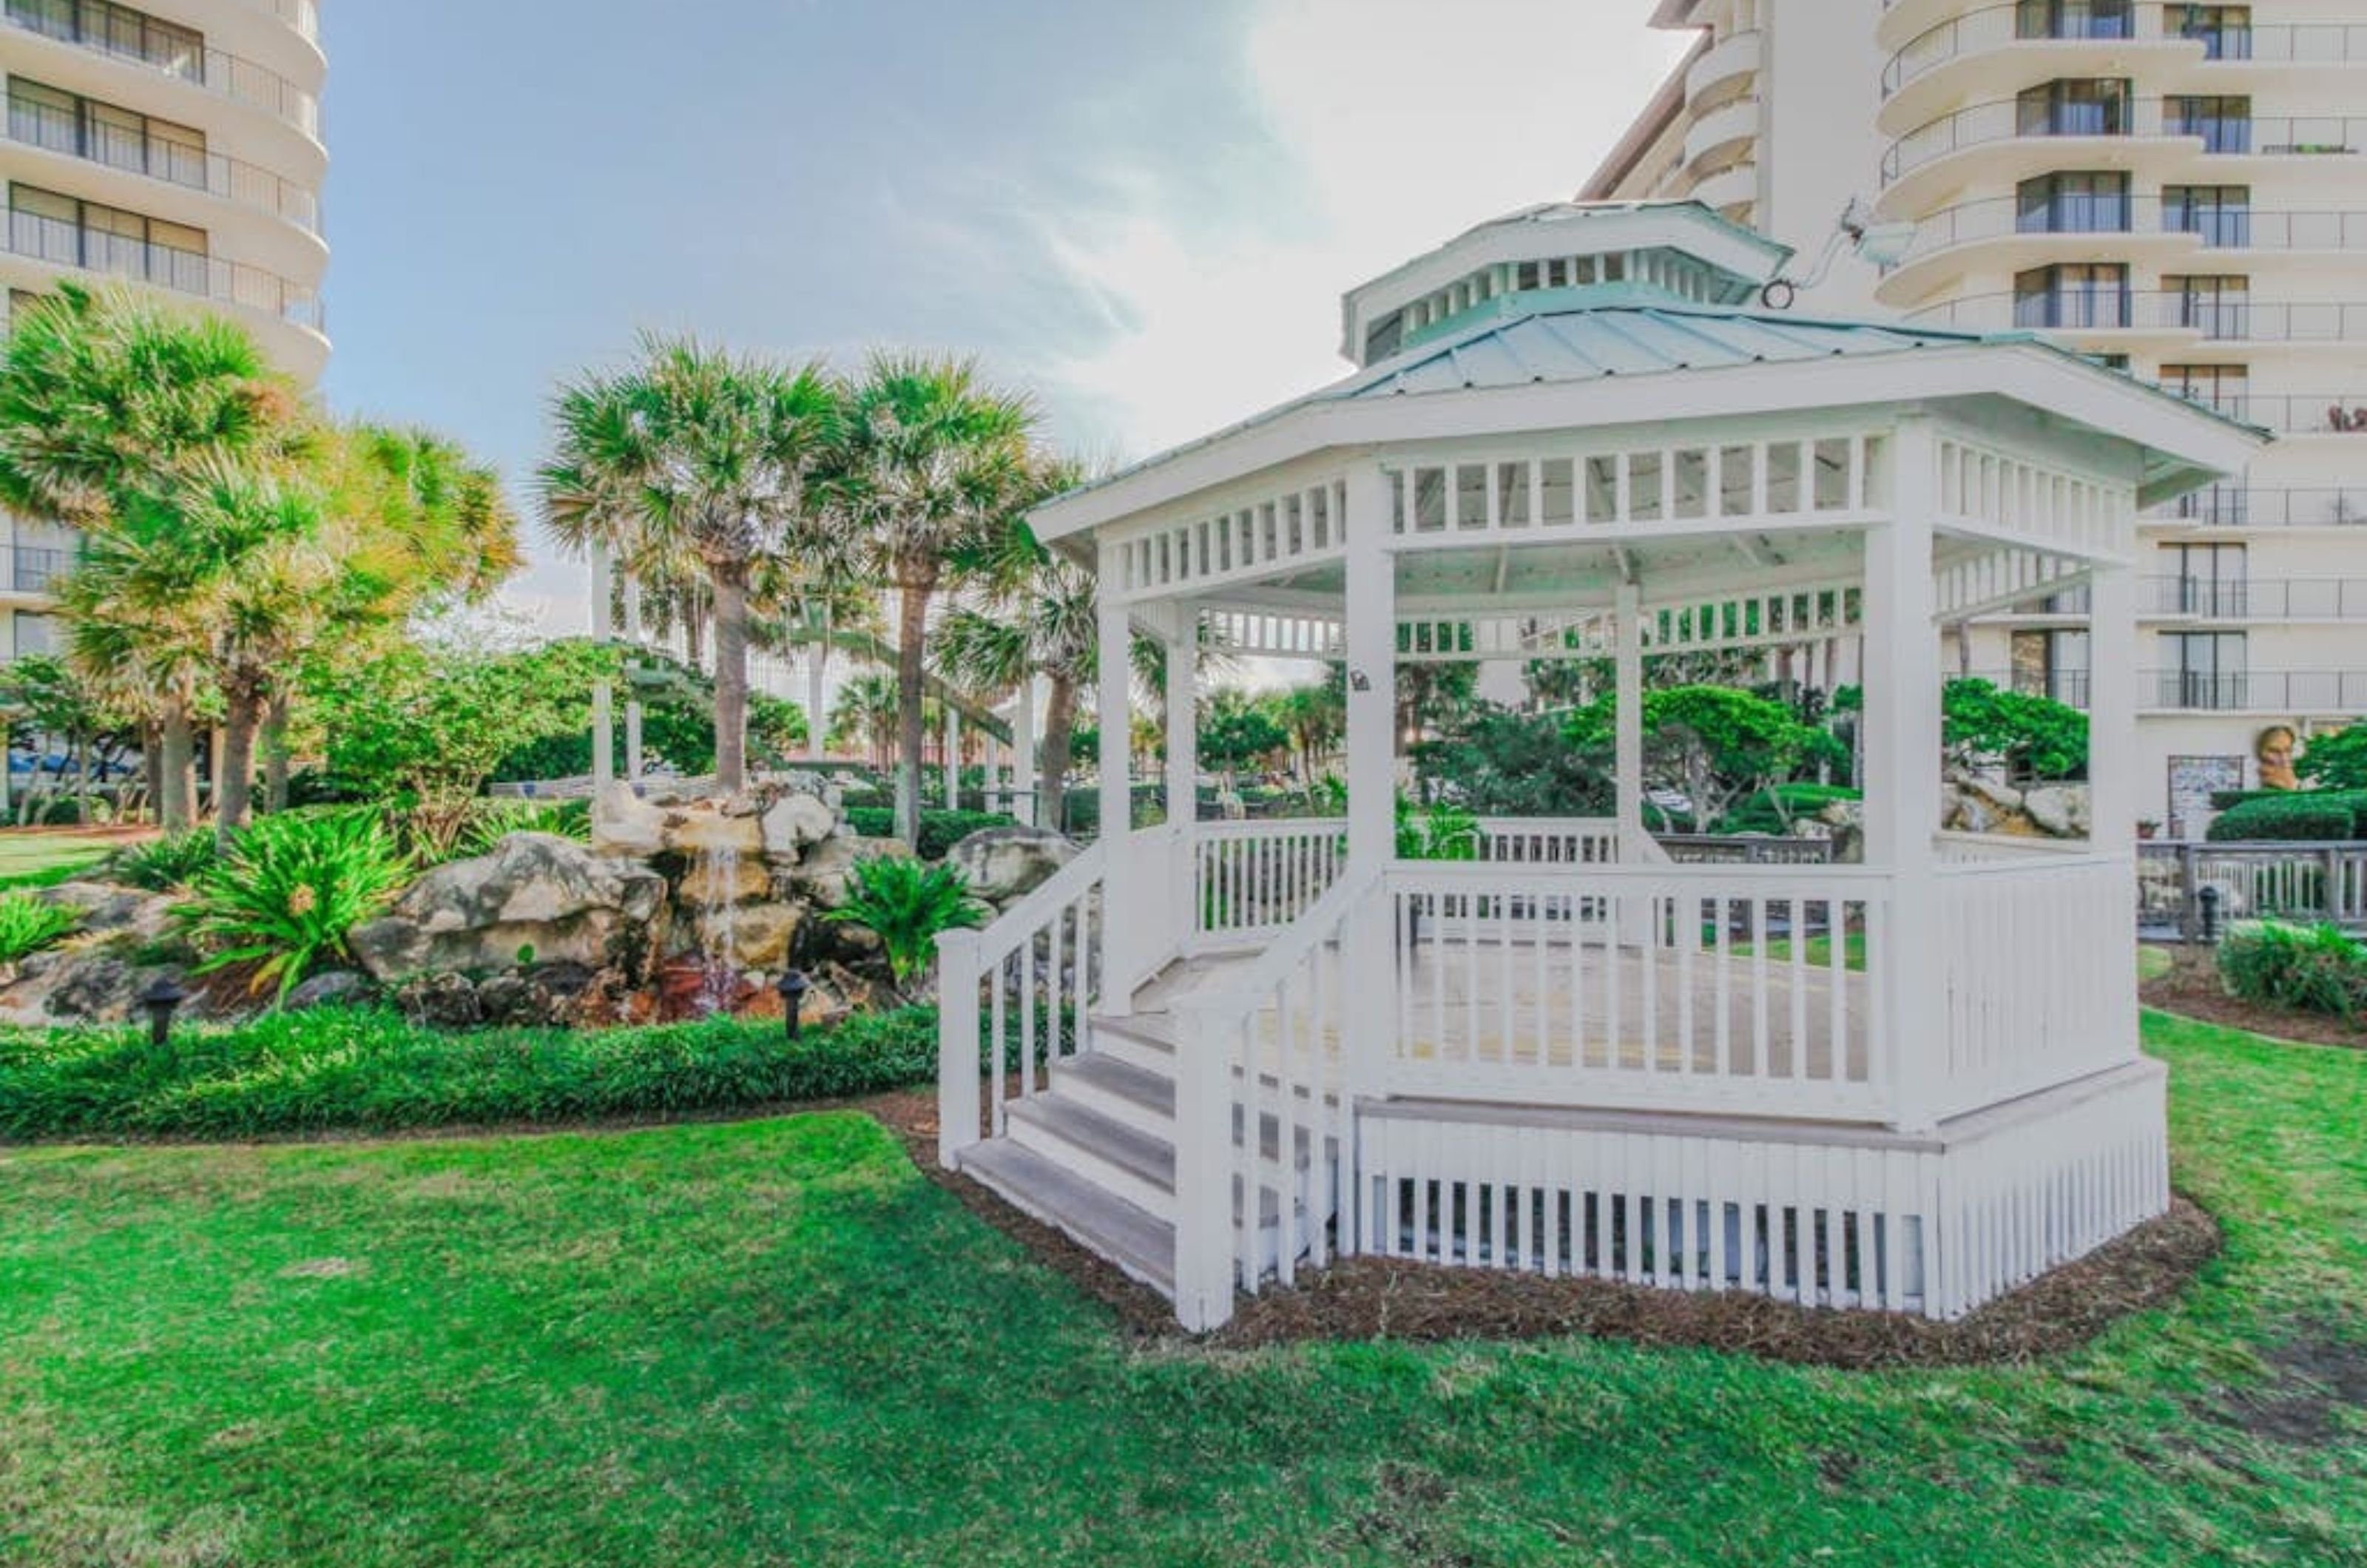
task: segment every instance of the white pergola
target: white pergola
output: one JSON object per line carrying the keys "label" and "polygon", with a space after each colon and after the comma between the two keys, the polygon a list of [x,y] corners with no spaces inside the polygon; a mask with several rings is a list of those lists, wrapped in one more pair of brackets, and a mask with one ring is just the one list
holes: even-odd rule
{"label": "white pergola", "polygon": [[[2038,344],[1788,317],[1740,309],[1784,256],[1700,208],[1683,205],[1542,208],[1480,229],[1348,297],[1349,340],[1375,361],[1348,381],[1045,507],[1038,531],[1099,567],[1103,734],[1127,732],[1129,638],[1142,629],[1167,643],[1167,822],[1133,830],[1124,747],[1104,755],[1099,844],[991,931],[946,940],[943,1156],[1169,1292],[1187,1325],[1223,1322],[1239,1290],[1343,1252],[1378,1253],[1954,1316],[2161,1211],[2167,1201],[2160,1073],[2137,1052],[2133,976],[2136,513],[2244,464],[2256,438],[2202,410]],[[1775,651],[1864,689],[1864,858],[1859,865],[1672,865],[1642,825],[1642,690],[1649,657],[1737,649]],[[1611,820],[1490,822],[1475,865],[1395,858],[1395,676],[1409,662],[1608,658],[1615,673],[1617,812]],[[2091,841],[2065,851],[1941,831],[1942,627],[2078,583],[2091,593]],[[1195,822],[1197,662],[1207,636],[1241,653],[1346,663],[1348,807],[1345,822]],[[982,1108],[974,1046],[980,1030],[1001,1045]]]}

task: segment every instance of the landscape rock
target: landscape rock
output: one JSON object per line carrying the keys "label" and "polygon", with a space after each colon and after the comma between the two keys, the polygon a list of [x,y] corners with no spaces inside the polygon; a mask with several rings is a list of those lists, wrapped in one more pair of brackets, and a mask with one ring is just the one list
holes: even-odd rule
{"label": "landscape rock", "polygon": [[791,880],[794,890],[818,909],[827,911],[842,908],[847,899],[847,874],[859,860],[885,856],[910,856],[911,852],[901,841],[891,838],[873,839],[843,833],[835,834],[812,847],[800,861]]}
{"label": "landscape rock", "polygon": [[592,808],[592,840],[595,850],[600,853],[644,858],[657,854],[664,848],[665,811],[636,793],[630,783],[615,781],[595,797]]}
{"label": "landscape rock", "polygon": [[760,822],[753,815],[728,816],[718,810],[693,808],[667,811],[663,825],[663,849],[691,856],[732,852],[753,859],[762,853],[764,846]]}
{"label": "landscape rock", "polygon": [[368,976],[354,970],[333,970],[312,976],[301,982],[289,993],[282,1006],[288,1011],[299,1011],[325,1007],[351,1006],[368,999],[377,989]]}
{"label": "landscape rock", "polygon": [[703,908],[756,901],[769,895],[773,876],[762,860],[705,854],[694,860],[680,885],[676,896],[683,907]]}
{"label": "landscape rock", "polygon": [[1000,908],[1018,900],[1047,881],[1083,852],[1075,842],[1048,829],[1014,826],[981,829],[956,842],[947,852],[946,862],[962,872],[974,896]]}
{"label": "landscape rock", "polygon": [[2010,815],[2022,812],[2024,808],[2025,799],[2023,793],[2006,784],[1975,775],[1964,780],[1961,786],[1965,793],[1985,802],[1998,813]]}
{"label": "landscape rock", "polygon": [[2076,792],[2066,786],[2046,786],[2031,790],[2024,795],[2023,809],[2034,825],[2046,835],[2061,838],[2079,836],[2083,831],[2082,824],[2087,814],[2083,791]]}
{"label": "landscape rock", "polygon": [[788,904],[756,904],[700,916],[698,921],[699,952],[726,954],[734,967],[745,971],[777,971],[785,966],[807,916],[800,907]]}
{"label": "landscape rock", "polygon": [[447,972],[413,977],[395,991],[395,1004],[407,1019],[436,1027],[451,1029],[473,1028],[484,1022],[482,1009],[474,984],[464,975]]}
{"label": "landscape rock", "polygon": [[795,793],[784,795],[764,812],[760,823],[764,853],[780,859],[794,860],[808,847],[831,837],[838,829],[838,813],[828,802],[813,794]]}
{"label": "landscape rock", "polygon": [[348,939],[357,956],[374,977],[391,983],[430,973],[504,969],[535,960],[570,962],[594,968],[630,959],[665,908],[665,879],[645,866],[599,854],[568,839],[524,832],[504,838],[491,854],[439,866],[405,891],[386,916],[357,927]]}

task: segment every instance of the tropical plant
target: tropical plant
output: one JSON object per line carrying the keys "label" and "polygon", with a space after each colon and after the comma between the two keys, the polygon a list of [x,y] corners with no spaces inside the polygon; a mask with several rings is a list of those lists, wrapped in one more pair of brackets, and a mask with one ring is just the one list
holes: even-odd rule
{"label": "tropical plant", "polygon": [[898,757],[897,796],[899,835],[909,844],[917,840],[923,744],[923,698],[928,616],[941,590],[991,559],[1019,513],[1040,495],[1042,468],[1027,449],[1036,414],[1025,399],[986,386],[972,362],[878,354],[847,398],[844,434],[828,480],[832,558],[849,562],[863,579],[888,584],[897,594]]}
{"label": "tropical plant", "polygon": [[[62,741],[75,761],[74,773],[76,821],[89,821],[88,789],[95,773],[112,767],[124,752],[138,744],[139,736],[107,685],[52,655],[25,654],[0,671],[0,718],[5,718],[8,741],[40,747],[43,739]],[[28,812],[34,803],[29,790],[24,806]]]}
{"label": "tropical plant", "polygon": [[1253,694],[1230,688],[1213,692],[1198,723],[1198,755],[1209,765],[1225,770],[1228,778],[1246,768],[1252,768],[1290,746],[1290,736],[1280,716],[1278,701],[1272,696]]}
{"label": "tropical plant", "polygon": [[843,682],[830,714],[829,741],[835,750],[862,746],[874,766],[885,768],[889,762],[898,736],[899,688],[894,674],[873,671]]}
{"label": "tropical plant", "polygon": [[604,546],[638,569],[669,558],[694,558],[705,569],[714,615],[718,783],[727,792],[744,785],[747,750],[749,590],[759,563],[783,553],[809,507],[808,484],[834,445],[841,415],[841,391],[817,365],[794,369],[709,350],[692,339],[643,338],[640,363],[620,376],[588,376],[561,389],[556,403],[557,447],[539,475],[544,521],[559,540],[578,550]]}
{"label": "tropical plant", "polygon": [[1978,678],[1956,678],[1945,682],[1942,697],[1942,741],[1959,764],[2000,766],[2012,775],[2045,780],[2078,779],[2086,773],[2089,731],[2087,716],[2076,708],[2043,696],[2004,689]]}
{"label": "tropical plant", "polygon": [[[0,355],[0,505],[80,530],[95,552],[113,552],[113,594],[68,576],[63,595],[74,626],[72,652],[78,668],[113,682],[155,723],[161,751],[159,813],[168,829],[185,829],[194,818],[194,721],[210,631],[205,619],[216,577],[233,564],[188,518],[195,505],[224,486],[273,473],[307,452],[313,436],[293,385],[275,371],[250,335],[228,321],[119,286],[94,291],[68,282],[17,315]],[[194,546],[170,559],[176,540]]]}
{"label": "tropical plant", "polygon": [[2295,765],[2297,773],[2325,788],[2347,790],[2367,789],[2367,723],[2355,723],[2338,733],[2312,735]]}
{"label": "tropical plant", "polygon": [[2214,958],[2223,981],[2229,993],[2249,1001],[2348,1018],[2367,1010],[2367,949],[2336,925],[2326,924],[2305,927],[2269,921],[2244,921],[2233,926],[2221,940]]}
{"label": "tropical plant", "polygon": [[1433,791],[1483,815],[1512,817],[1607,817],[1615,807],[1609,736],[1590,732],[1574,744],[1567,721],[1559,716],[1526,713],[1482,702],[1448,721],[1440,738],[1413,749],[1421,775]]}
{"label": "tropical plant", "polygon": [[0,893],[0,964],[14,964],[62,940],[79,926],[81,919],[79,912],[25,892]]}
{"label": "tropical plant", "polygon": [[589,800],[538,801],[511,798],[477,800],[454,845],[455,858],[469,858],[491,853],[505,837],[517,833],[540,833],[588,842],[592,834]]}
{"label": "tropical plant", "polygon": [[1399,794],[1395,802],[1395,853],[1401,860],[1469,862],[1478,860],[1480,835],[1478,819],[1471,813],[1456,806],[1440,803],[1420,810],[1408,796]]}
{"label": "tropical plant", "polygon": [[377,913],[400,888],[411,867],[376,812],[360,810],[264,818],[234,839],[225,857],[197,876],[181,915],[187,933],[206,955],[198,973],[251,965],[250,988],[257,993],[275,986],[280,1000],[323,961],[351,956],[345,942],[351,929]]}
{"label": "tropical plant", "polygon": [[846,900],[825,919],[863,925],[879,937],[899,992],[910,998],[915,981],[926,972],[934,956],[935,938],[944,931],[984,926],[988,911],[970,896],[963,873],[949,863],[928,864],[899,853],[859,860],[848,872]]}
{"label": "tropical plant", "polygon": [[118,851],[108,863],[108,874],[118,881],[150,891],[164,892],[187,886],[219,860],[218,835],[208,829],[192,829],[176,834],[170,834]]}

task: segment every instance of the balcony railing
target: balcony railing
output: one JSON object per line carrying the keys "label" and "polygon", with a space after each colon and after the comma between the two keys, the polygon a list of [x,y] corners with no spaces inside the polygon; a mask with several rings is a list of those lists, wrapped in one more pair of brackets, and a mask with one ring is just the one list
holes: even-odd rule
{"label": "balcony railing", "polygon": [[2367,617],[2367,579],[2252,579],[2220,581],[2185,577],[2147,579],[2145,602],[2154,615],[2207,620],[2342,620]]}
{"label": "balcony railing", "polygon": [[8,213],[7,249],[12,254],[55,265],[156,284],[178,291],[260,311],[318,333],[325,331],[325,319],[317,293],[265,270],[199,253],[119,235],[35,213],[16,210]]}
{"label": "balcony railing", "polygon": [[8,557],[8,589],[18,593],[48,593],[53,592],[55,582],[73,569],[75,558],[71,550],[19,545],[11,547]]}
{"label": "balcony railing", "polygon": [[2235,155],[2302,155],[2356,154],[2367,146],[2367,116],[2240,117],[2191,114],[2179,99],[2139,98],[2078,104],[2025,103],[2018,98],[1981,103],[1942,116],[1905,134],[1889,146],[1882,160],[1881,179],[1885,186],[1939,159],[1981,146],[2028,140],[2072,138],[2181,138],[2201,141],[2203,153]]}
{"label": "balcony railing", "polygon": [[309,41],[318,43],[320,35],[318,0],[248,0],[251,4],[292,28]]}
{"label": "balcony railing", "polygon": [[2233,419],[2286,435],[2333,434],[2367,436],[2367,389],[2326,393],[2277,394],[2184,392],[2168,387],[2169,391]]}
{"label": "balcony railing", "polygon": [[2078,195],[2036,204],[2013,197],[1984,198],[1939,210],[1919,220],[1916,238],[1895,269],[1957,246],[1991,241],[2061,235],[2192,235],[2208,250],[2296,250],[2349,251],[2367,246],[2367,212],[2292,212],[2200,207],[2150,196]]}
{"label": "balcony railing", "polygon": [[2193,333],[2208,342],[2338,343],[2367,341],[2367,303],[2256,301],[2247,298],[2185,291],[2073,288],[2048,291],[1983,294],[1949,301],[1908,314],[1909,323],[1969,331],[2139,331]]}
{"label": "balcony railing", "polygon": [[[1985,681],[1995,686],[2023,695],[2044,697],[2084,711],[2090,705],[2090,671],[2072,669],[2022,670],[1988,670],[1970,671],[1968,678]],[[1952,670],[1942,679],[1960,678]]]}
{"label": "balcony railing", "polygon": [[1886,63],[1881,83],[1886,99],[1921,76],[1965,56],[2012,46],[2050,42],[2130,41],[2202,46],[2203,60],[2310,65],[2338,65],[2367,62],[2367,25],[2333,22],[2264,25],[2222,25],[2207,20],[2203,9],[2181,3],[2145,5],[2120,14],[2086,12],[2040,13],[2009,2],[1979,8],[1926,29],[1903,46]]}
{"label": "balcony railing", "polygon": [[2189,671],[2163,671],[2142,678],[2157,709],[2347,716],[2367,713],[2367,671],[2204,672]]}
{"label": "balcony railing", "polygon": [[253,61],[209,47],[193,46],[157,50],[127,41],[95,20],[76,0],[7,0],[0,17],[9,25],[128,63],[154,71],[262,110],[317,140],[321,127],[318,98],[277,73]]}
{"label": "balcony railing", "polygon": [[2168,505],[2152,509],[2145,514],[2148,521],[2225,526],[2341,526],[2367,523],[2367,488],[2269,488],[2227,484],[2192,492]]}
{"label": "balcony railing", "polygon": [[219,197],[279,217],[314,234],[320,233],[319,202],[312,192],[250,163],[154,136],[138,135],[88,119],[74,110],[12,97],[8,102],[7,136],[15,141]]}

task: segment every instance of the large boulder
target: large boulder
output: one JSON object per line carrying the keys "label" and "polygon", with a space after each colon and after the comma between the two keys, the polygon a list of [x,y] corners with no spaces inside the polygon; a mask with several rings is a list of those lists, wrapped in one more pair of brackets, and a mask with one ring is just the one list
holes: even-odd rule
{"label": "large boulder", "polygon": [[831,837],[838,829],[838,813],[827,801],[813,794],[793,793],[783,795],[764,811],[760,820],[764,852],[782,861],[795,861],[806,848]]}
{"label": "large boulder", "polygon": [[640,795],[629,782],[615,781],[594,797],[591,818],[593,847],[601,853],[642,858],[657,855],[664,847],[665,811]]}
{"label": "large boulder", "polygon": [[130,932],[140,941],[160,941],[172,928],[176,899],[169,894],[156,894],[112,884],[76,881],[33,891],[33,897],[44,902],[74,910],[80,916],[79,931],[87,933]]}
{"label": "large boulder", "polygon": [[697,952],[728,958],[732,967],[742,972],[776,972],[785,967],[807,917],[801,906],[783,903],[761,903],[701,914],[697,919]]}
{"label": "large boulder", "polygon": [[645,866],[599,854],[572,840],[552,835],[524,833],[509,835],[488,855],[440,866],[406,890],[387,916],[354,929],[348,942],[371,976],[386,983],[437,972],[502,970],[530,961],[564,962],[598,969],[648,947],[647,929],[665,908],[665,879]]}
{"label": "large boulder", "polygon": [[2088,818],[2087,794],[2084,789],[2057,785],[2032,789],[2023,797],[2023,809],[2032,821],[2045,835],[2059,838],[2076,838],[2084,835]]}
{"label": "large boulder", "polygon": [[1050,829],[1022,826],[984,829],[959,840],[947,851],[947,863],[961,871],[973,896],[1000,908],[1018,900],[1049,879],[1082,852],[1075,842]]}
{"label": "large boulder", "polygon": [[912,852],[900,840],[889,838],[874,839],[837,833],[811,847],[799,862],[791,882],[796,893],[820,910],[833,910],[844,906],[847,894],[847,875],[860,860],[889,856],[909,857]]}

